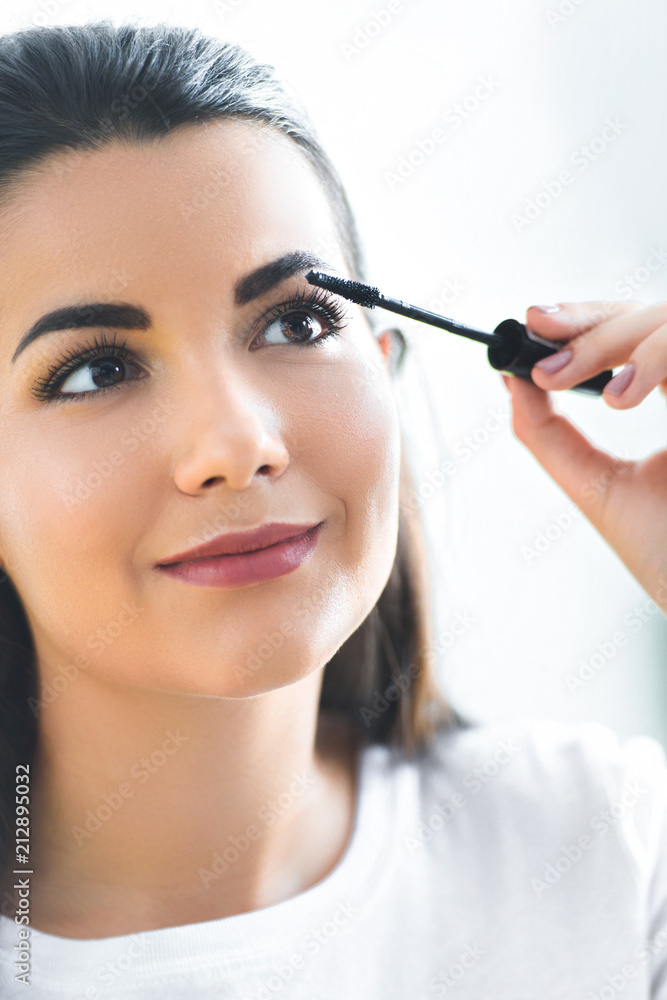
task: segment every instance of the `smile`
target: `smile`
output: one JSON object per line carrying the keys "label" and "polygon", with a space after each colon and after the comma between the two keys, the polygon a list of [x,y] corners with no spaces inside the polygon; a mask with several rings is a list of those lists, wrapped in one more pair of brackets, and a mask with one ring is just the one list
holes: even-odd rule
{"label": "smile", "polygon": [[155,565],[157,570],[183,582],[198,586],[224,588],[232,588],[265,581],[285,575],[294,571],[308,559],[315,549],[323,521],[302,534],[266,547],[248,552],[215,556],[167,565]]}

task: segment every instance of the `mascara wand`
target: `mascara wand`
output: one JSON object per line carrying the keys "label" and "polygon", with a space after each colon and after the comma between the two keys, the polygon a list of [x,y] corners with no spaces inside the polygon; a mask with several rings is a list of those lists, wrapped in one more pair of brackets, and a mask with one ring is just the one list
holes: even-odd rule
{"label": "mascara wand", "polygon": [[[309,283],[329,290],[366,308],[378,306],[387,310],[446,330],[487,345],[487,356],[489,364],[495,369],[532,381],[530,372],[534,364],[542,358],[559,351],[565,345],[542,338],[515,319],[506,319],[496,326],[492,333],[476,330],[437,314],[397,299],[386,297],[376,287],[311,270],[305,276]],[[613,370],[604,370],[593,377],[569,388],[593,395],[601,395],[604,387],[613,376]]]}

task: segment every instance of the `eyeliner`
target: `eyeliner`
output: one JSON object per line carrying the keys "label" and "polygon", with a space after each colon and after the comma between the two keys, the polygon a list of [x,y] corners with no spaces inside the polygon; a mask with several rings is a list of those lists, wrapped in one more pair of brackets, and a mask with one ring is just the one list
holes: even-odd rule
{"label": "eyeliner", "polygon": [[[530,372],[534,364],[542,358],[560,351],[566,345],[541,338],[524,324],[514,319],[507,319],[498,324],[491,333],[468,327],[448,318],[403,301],[385,296],[377,287],[311,270],[305,276],[309,283],[329,290],[366,308],[380,307],[387,310],[454,333],[487,345],[487,360],[494,369],[532,381]],[[592,395],[601,395],[604,387],[613,376],[613,370],[604,370],[593,377],[569,388]]]}

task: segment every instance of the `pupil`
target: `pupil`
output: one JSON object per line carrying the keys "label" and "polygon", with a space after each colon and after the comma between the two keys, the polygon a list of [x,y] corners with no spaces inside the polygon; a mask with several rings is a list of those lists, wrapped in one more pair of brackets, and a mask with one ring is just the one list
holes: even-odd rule
{"label": "pupil", "polygon": [[285,322],[290,332],[300,339],[307,340],[314,331],[312,320],[308,313],[303,312],[291,313]]}
{"label": "pupil", "polygon": [[99,384],[99,379],[113,379],[113,376],[122,374],[122,362],[117,359],[107,359],[91,364],[93,381],[100,388],[104,387]]}

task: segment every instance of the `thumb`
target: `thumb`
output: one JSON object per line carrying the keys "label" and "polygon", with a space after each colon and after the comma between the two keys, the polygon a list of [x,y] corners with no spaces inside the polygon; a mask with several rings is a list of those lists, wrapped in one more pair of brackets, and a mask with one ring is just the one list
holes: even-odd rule
{"label": "thumb", "polygon": [[594,446],[569,419],[554,410],[549,392],[541,389],[532,382],[520,377],[502,375],[503,382],[510,393],[512,410],[512,428],[516,437],[533,455],[545,470],[599,531],[603,533],[603,517],[610,485],[622,470],[631,468],[635,463],[614,456]]}

